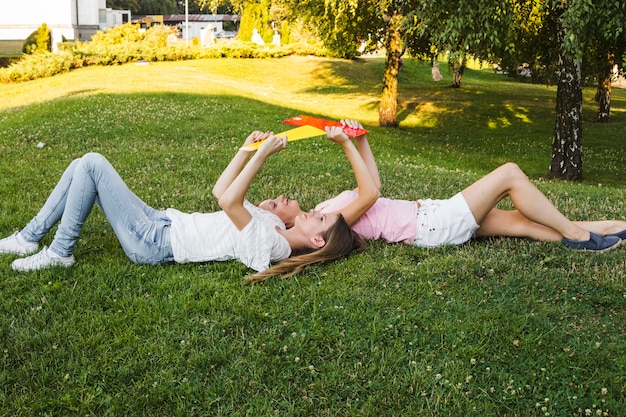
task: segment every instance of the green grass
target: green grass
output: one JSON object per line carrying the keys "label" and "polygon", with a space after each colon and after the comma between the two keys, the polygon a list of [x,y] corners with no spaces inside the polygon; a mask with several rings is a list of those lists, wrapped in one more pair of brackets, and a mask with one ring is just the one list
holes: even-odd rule
{"label": "green grass", "polygon": [[[240,285],[247,269],[234,262],[151,267],[132,265],[102,215],[96,208],[86,224],[75,253],[78,263],[72,268],[17,274],[10,269],[11,256],[0,255],[0,416],[43,415],[254,415],[578,416],[623,415],[626,398],[626,281],[624,249],[599,255],[570,252],[560,245],[513,239],[476,240],[458,248],[425,249],[373,242],[365,252],[286,280],[274,279],[252,288]],[[540,181],[549,164],[555,89],[515,82],[480,69],[469,70],[460,91],[432,81],[429,66],[408,60],[400,79],[400,129],[381,129],[376,126],[383,62],[378,58],[348,61],[295,57],[278,60],[215,60],[89,68],[47,79],[0,87],[0,235],[5,236],[31,219],[70,160],[90,150],[105,153],[140,197],[155,207],[203,211],[218,209],[210,191],[214,181],[249,131],[256,129],[284,130],[281,120],[303,113],[333,118],[358,118],[368,127],[383,179],[383,195],[405,198],[448,197],[506,160],[516,161],[561,210],[574,219],[625,218],[624,136],[626,93],[614,89],[612,124],[594,124],[593,90],[585,91],[584,117],[585,183],[579,184]],[[353,184],[348,164],[337,147],[320,138],[291,143],[287,150],[270,159],[250,191],[253,200],[284,192],[307,208]]]}

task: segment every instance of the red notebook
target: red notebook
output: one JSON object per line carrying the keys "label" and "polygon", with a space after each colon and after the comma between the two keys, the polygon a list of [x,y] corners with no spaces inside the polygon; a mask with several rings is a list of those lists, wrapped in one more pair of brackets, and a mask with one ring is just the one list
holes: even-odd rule
{"label": "red notebook", "polygon": [[[343,125],[339,122],[303,115],[299,115],[283,121],[282,123],[297,126],[302,126],[307,125],[315,127],[324,130],[328,126],[341,126]],[[360,136],[369,132],[368,130],[362,128],[358,129],[351,128],[347,126],[344,126],[344,131],[348,137],[354,138],[355,137]]]}

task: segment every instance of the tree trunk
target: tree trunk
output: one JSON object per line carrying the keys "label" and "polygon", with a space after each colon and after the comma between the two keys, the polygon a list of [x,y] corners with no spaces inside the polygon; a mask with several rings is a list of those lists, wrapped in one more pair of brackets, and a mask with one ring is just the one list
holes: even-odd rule
{"label": "tree trunk", "polygon": [[[556,104],[556,117],[552,150],[552,159],[549,172],[545,177],[549,178],[557,178],[570,181],[579,181],[583,180],[582,133],[582,93],[580,69],[580,62],[574,60],[560,52],[557,73],[558,82]],[[562,36],[562,31],[559,31],[559,42]]]}
{"label": "tree trunk", "polygon": [[382,95],[379,110],[379,125],[386,127],[398,127],[397,116],[398,75],[401,62],[402,51],[400,26],[402,15],[398,14],[394,14],[390,19],[387,25],[386,34],[386,59],[383,83]]}
{"label": "tree trunk", "polygon": [[458,58],[455,58],[453,62],[453,68],[454,72],[452,88],[460,88],[462,80],[463,75],[466,68],[466,61],[467,61],[465,52],[464,54],[463,52],[460,62]]}
{"label": "tree trunk", "polygon": [[611,73],[614,65],[614,61],[610,55],[607,62],[600,72],[595,99],[598,103],[598,108],[597,121],[606,123],[610,121],[611,84]]}

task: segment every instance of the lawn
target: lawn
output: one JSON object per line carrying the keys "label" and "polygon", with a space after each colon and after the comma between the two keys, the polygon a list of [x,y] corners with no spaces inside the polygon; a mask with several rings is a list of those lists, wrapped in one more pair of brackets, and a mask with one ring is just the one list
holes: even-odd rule
{"label": "lawn", "polygon": [[[0,255],[0,416],[60,415],[201,416],[329,415],[364,416],[623,416],[626,402],[626,280],[624,248],[604,254],[573,253],[561,245],[514,239],[476,240],[457,248],[426,249],[372,242],[364,252],[286,280],[274,279],[252,287],[240,285],[248,270],[234,262],[147,267],[129,262],[98,208],[87,221],[75,252],[77,264],[70,268],[18,274],[10,269],[11,256]],[[555,87],[519,83],[476,66],[468,71],[461,90],[431,80],[429,65],[409,60],[400,76],[399,129],[377,128],[383,61],[379,57],[348,61],[293,56],[278,60],[214,60],[88,68],[27,83],[0,86],[0,235],[5,236],[24,225],[35,213],[71,159],[91,150],[105,154],[138,195],[153,207],[198,211],[218,210],[210,188],[248,133],[256,129],[282,131],[281,120],[299,114],[359,119],[371,130],[370,141],[378,159],[385,196],[411,199],[448,197],[507,160],[516,161],[563,212],[574,219],[626,218],[625,160],[626,91],[614,88],[611,124],[595,124],[594,90],[585,89],[584,128],[585,182],[576,184],[542,180],[550,162]],[[297,142],[269,160],[249,192],[253,201],[283,193],[308,207],[354,185],[348,164],[337,146],[321,138]]]}

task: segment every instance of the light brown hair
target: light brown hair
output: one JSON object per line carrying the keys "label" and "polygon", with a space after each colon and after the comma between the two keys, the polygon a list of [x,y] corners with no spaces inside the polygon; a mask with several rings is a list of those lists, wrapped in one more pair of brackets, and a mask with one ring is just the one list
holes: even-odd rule
{"label": "light brown hair", "polygon": [[348,255],[354,251],[361,251],[365,248],[366,244],[365,240],[350,228],[341,214],[339,214],[336,222],[330,227],[326,231],[323,236],[326,243],[322,248],[315,250],[314,249],[301,251],[293,256],[265,270],[247,277],[244,283],[249,284],[260,282],[270,277],[277,275],[287,278],[302,271],[308,265],[332,261]]}

